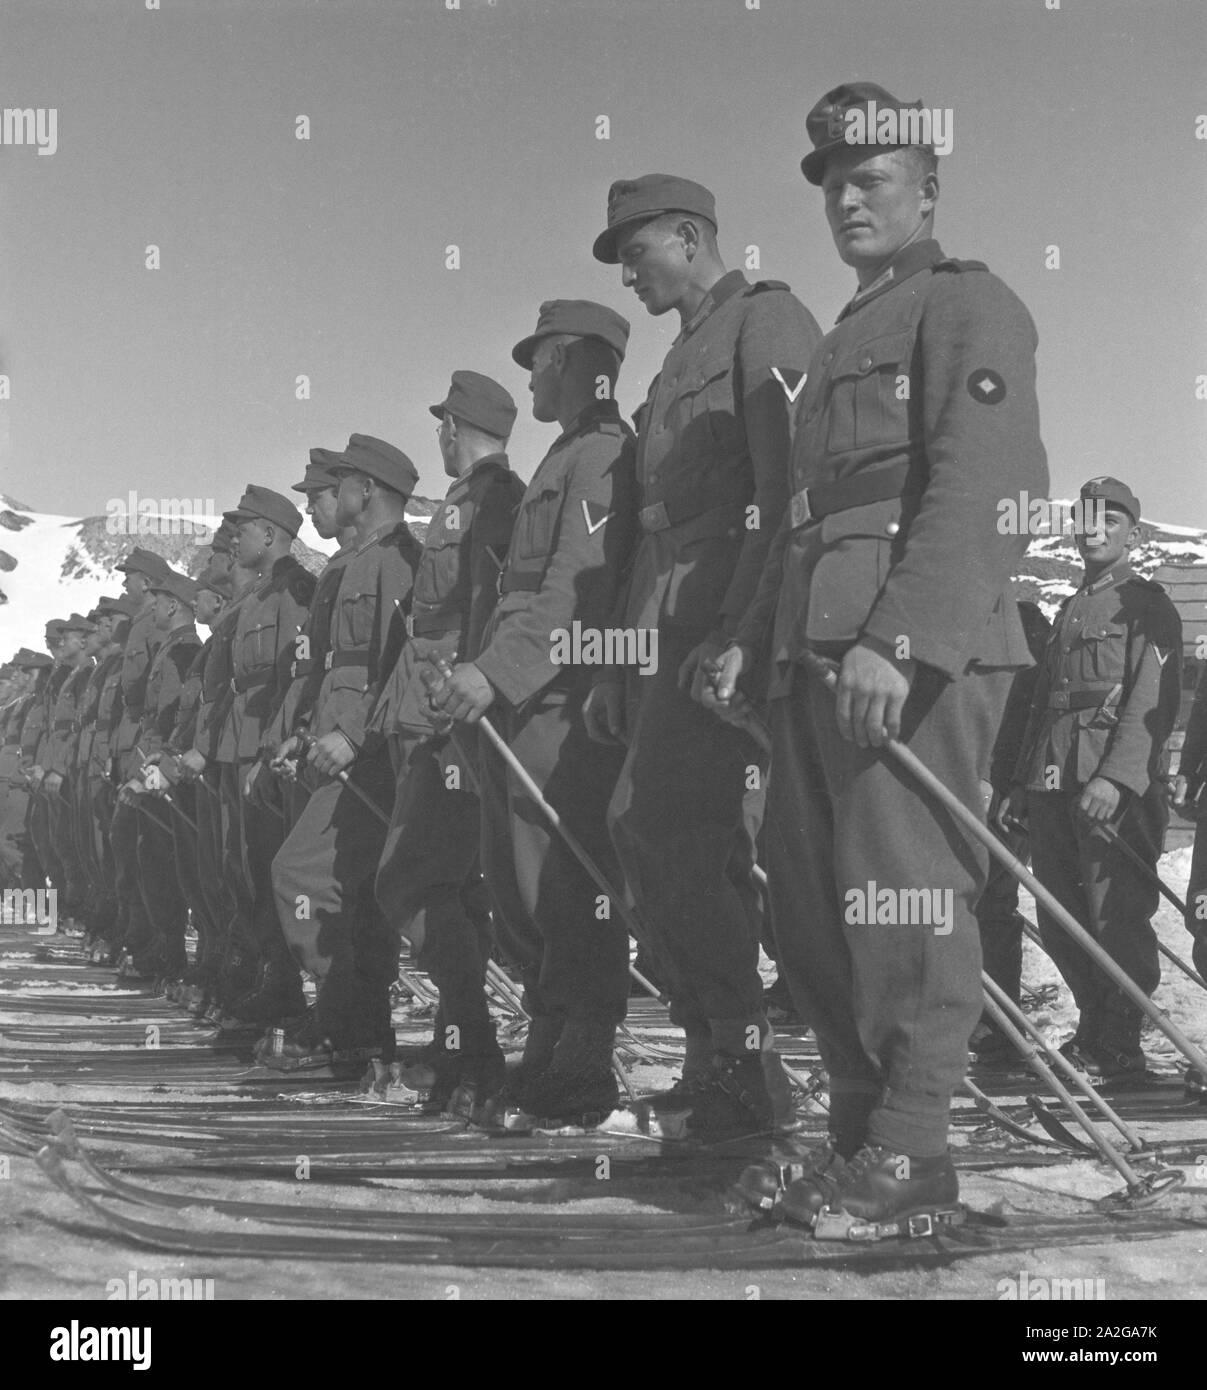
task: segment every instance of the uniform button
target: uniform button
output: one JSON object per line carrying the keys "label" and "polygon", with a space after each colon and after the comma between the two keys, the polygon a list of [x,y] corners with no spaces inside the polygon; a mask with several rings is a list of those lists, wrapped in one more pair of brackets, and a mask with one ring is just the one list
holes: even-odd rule
{"label": "uniform button", "polygon": [[894,521],[889,521],[885,527],[885,533],[889,536],[896,536],[900,530],[900,526],[898,522]]}
{"label": "uniform button", "polygon": [[865,372],[871,368],[872,364],[872,359],[869,355],[862,358],[859,363],[859,369]]}
{"label": "uniform button", "polygon": [[834,352],[826,352],[823,357],[823,364],[827,364],[831,362],[834,356]]}

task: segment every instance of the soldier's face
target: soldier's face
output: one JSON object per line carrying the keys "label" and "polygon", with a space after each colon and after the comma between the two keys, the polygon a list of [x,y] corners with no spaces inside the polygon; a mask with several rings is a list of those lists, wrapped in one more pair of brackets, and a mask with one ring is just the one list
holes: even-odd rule
{"label": "soldier's face", "polygon": [[60,655],[62,659],[67,660],[79,654],[84,645],[85,634],[75,629],[64,632],[60,649]]}
{"label": "soldier's face", "polygon": [[822,184],[827,219],[841,260],[857,269],[875,266],[892,257],[917,231],[926,215],[932,210],[937,196],[937,181],[932,174],[922,178],[915,163],[900,151],[888,150],[869,155],[866,147],[857,145],[838,150],[828,157]]}
{"label": "soldier's face", "polygon": [[455,454],[455,437],[449,415],[446,410],[438,423],[437,430],[438,445],[441,453],[444,469],[446,476],[457,477],[457,468]]}
{"label": "soldier's face", "polygon": [[265,523],[255,520],[247,520],[239,523],[237,536],[235,544],[238,562],[247,567],[255,567],[263,558],[268,546]]}
{"label": "soldier's face", "polygon": [[337,529],[337,490],[331,487],[320,489],[312,489],[308,492],[306,510],[318,535],[324,539],[329,539],[335,536]]}
{"label": "soldier's face", "polygon": [[341,474],[337,498],[335,520],[337,529],[342,529],[355,524],[365,507],[367,499],[366,479],[364,475],[350,471]]}
{"label": "soldier's face", "polygon": [[532,410],[535,420],[548,423],[558,420],[558,403],[560,392],[560,369],[562,353],[556,340],[547,337],[536,344],[533,355],[529,386],[533,399]]}
{"label": "soldier's face", "polygon": [[230,573],[234,563],[234,558],[230,551],[212,551],[207,566],[217,575],[222,576]]}
{"label": "soldier's face", "polygon": [[1129,514],[1122,509],[1109,504],[1105,509],[1103,526],[1080,530],[1076,536],[1076,544],[1083,561],[1090,566],[1101,569],[1109,568],[1126,554],[1132,541],[1135,524]]}
{"label": "soldier's face", "polygon": [[675,223],[664,218],[657,218],[617,237],[617,251],[622,269],[622,285],[632,289],[651,315],[660,316],[674,307],[682,297],[689,282],[690,263],[684,238],[674,230]]}
{"label": "soldier's face", "polygon": [[197,594],[196,619],[198,623],[208,627],[212,626],[221,610],[223,603],[222,596],[209,589],[201,589]]}
{"label": "soldier's face", "polygon": [[145,576],[138,572],[128,571],[124,573],[123,587],[127,595],[137,600],[142,600],[146,593],[147,580]]}
{"label": "soldier's face", "polygon": [[175,609],[176,603],[170,594],[161,591],[155,594],[154,603],[154,621],[156,629],[164,629],[168,627]]}

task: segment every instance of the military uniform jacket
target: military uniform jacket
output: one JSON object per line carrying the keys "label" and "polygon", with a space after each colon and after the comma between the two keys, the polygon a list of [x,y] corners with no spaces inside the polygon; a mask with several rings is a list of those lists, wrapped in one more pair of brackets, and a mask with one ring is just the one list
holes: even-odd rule
{"label": "military uniform jacket", "polygon": [[[264,741],[263,733],[287,681],[295,650],[295,640],[302,627],[315,587],[315,579],[293,556],[284,556],[276,561],[270,573],[250,588],[239,605],[232,645],[232,689],[235,695],[219,743],[219,759],[245,761],[256,759]],[[234,759],[223,756],[233,745]]]}
{"label": "military uniform jacket", "polygon": [[501,597],[487,625],[475,663],[500,694],[515,707],[521,705],[560,677],[569,685],[583,674],[552,661],[556,631],[570,632],[573,622],[601,629],[616,605],[620,580],[631,555],[636,531],[635,435],[621,420],[615,400],[588,405],[559,437],[532,476],[521,501],[500,586]]}
{"label": "military uniform jacket", "polygon": [[815,643],[851,645],[864,634],[894,647],[907,636],[910,656],[955,679],[971,667],[1026,667],[1032,663],[1015,603],[1007,593],[1012,572],[1027,548],[1028,537],[998,533],[999,501],[1019,495],[1046,496],[1048,476],[1035,392],[1035,327],[1023,304],[980,263],[949,261],[930,239],[904,248],[886,273],[849,303],[813,358],[799,406],[791,458],[792,505],[773,543],[755,602],[743,621],[737,640],[758,652],[770,626],[775,667],[769,694],[782,694],[806,648]]}
{"label": "military uniform jacket", "polygon": [[487,622],[497,603],[517,511],[526,488],[510,469],[505,453],[484,456],[453,483],[429,526],[417,571],[411,606],[411,638],[386,682],[370,720],[371,727],[389,733],[401,728],[417,734],[433,732],[425,691],[417,672],[434,653],[450,663],[460,660],[472,661],[478,653]]}
{"label": "military uniform jacket", "polygon": [[[121,665],[121,648],[119,644],[110,644],[99,653],[80,700],[77,721],[80,730],[75,764],[83,776],[105,771],[104,766],[98,768],[94,765],[93,754],[98,742],[98,724],[101,719],[102,703],[108,685],[110,697],[105,707],[108,714],[112,714],[112,694],[116,689]],[[107,727],[103,735],[106,760],[109,734]]]}
{"label": "military uniform jacket", "polygon": [[79,709],[85,688],[95,665],[90,659],[78,666],[71,668],[55,699],[44,758],[45,769],[67,777],[72,764],[78,725]]}
{"label": "military uniform jacket", "polygon": [[10,702],[4,709],[0,728],[0,783],[10,783],[20,780],[22,723],[26,713],[32,704],[33,696],[27,693]]}
{"label": "military uniform jacket", "polygon": [[182,692],[189,671],[201,647],[201,640],[192,622],[169,631],[157,650],[148,677],[144,712],[142,717],[140,745],[147,758],[164,750],[177,720]]}
{"label": "military uniform jacket", "polygon": [[139,738],[141,717],[145,700],[146,682],[152,659],[161,639],[154,625],[154,604],[132,618],[123,651],[121,679],[122,707],[120,721],[111,741],[111,754],[120,755],[133,749]]}
{"label": "military uniform jacket", "polygon": [[233,677],[233,649],[240,608],[251,592],[250,586],[245,588],[226,605],[213,625],[202,668],[202,683],[193,746],[204,758],[233,763],[236,759],[236,735],[230,716],[234,700]]}
{"label": "military uniform jacket", "polygon": [[1040,667],[1051,631],[1051,625],[1036,605],[1020,606],[1020,613],[1029,650],[1035,665],[1019,671],[1012,681],[1005,708],[993,748],[988,779],[994,791],[1004,796],[1013,784],[1015,768],[1026,734],[1035,687],[1040,673]]}
{"label": "military uniform jacket", "polygon": [[331,648],[331,627],[344,568],[353,551],[352,544],[339,546],[320,573],[303,627],[295,642],[294,657],[290,665],[290,676],[266,737],[268,743],[279,745],[291,733],[308,725],[327,667],[326,659]]}
{"label": "military uniform jacket", "polygon": [[731,634],[753,598],[769,547],[788,503],[787,470],[793,395],[821,335],[815,320],[781,281],[749,282],[735,270],[718,280],[676,339],[637,416],[640,432],[637,459],[641,536],[624,606],[624,626],[647,629],[663,622]]}
{"label": "military uniform jacket", "polygon": [[23,761],[35,764],[47,721],[46,697],[49,686],[49,668],[43,668],[39,674],[38,684],[28,697],[28,701],[21,724],[20,741]]}
{"label": "military uniform jacket", "polygon": [[113,735],[121,719],[122,702],[121,677],[124,663],[122,645],[118,646],[102,660],[94,677],[99,686],[94,726],[88,751],[90,776],[108,776],[113,755],[112,748]]}
{"label": "military uniform jacket", "polygon": [[1179,774],[1188,778],[1194,787],[1207,780],[1207,664],[1201,668],[1187,725],[1178,768]]}
{"label": "military uniform jacket", "polygon": [[1030,789],[1072,791],[1100,776],[1141,796],[1161,773],[1160,756],[1176,719],[1180,701],[1181,619],[1162,587],[1137,575],[1124,560],[1067,599],[1059,611],[1036,685],[1027,732],[1015,776]]}
{"label": "military uniform jacket", "polygon": [[330,634],[330,650],[309,727],[316,738],[336,730],[355,748],[361,749],[366,740],[369,715],[407,640],[407,623],[421,546],[404,521],[379,528],[349,553],[338,591]]}
{"label": "military uniform jacket", "polygon": [[166,743],[167,749],[173,753],[180,753],[192,747],[195,736],[199,708],[201,699],[202,677],[206,658],[212,639],[212,635],[201,643],[193,656],[181,688],[175,723]]}

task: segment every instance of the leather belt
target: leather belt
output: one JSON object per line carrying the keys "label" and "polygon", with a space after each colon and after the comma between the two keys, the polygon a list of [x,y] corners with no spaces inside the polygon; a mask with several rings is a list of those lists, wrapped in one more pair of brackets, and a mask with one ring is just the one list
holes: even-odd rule
{"label": "leather belt", "polygon": [[539,591],[542,586],[544,578],[544,572],[523,572],[517,573],[509,571],[500,575],[498,585],[500,596],[514,591],[535,592]]}
{"label": "leather belt", "polygon": [[677,506],[669,506],[665,500],[643,507],[638,514],[639,523],[643,531],[650,534],[695,522],[704,517],[715,517],[719,520],[732,512],[734,521],[740,522],[745,515],[746,503],[728,502],[702,510],[689,510],[681,513]]}
{"label": "leather belt", "polygon": [[451,632],[460,632],[462,614],[459,607],[455,608],[444,608],[428,613],[412,613],[412,636],[429,636],[435,634],[445,635]]}
{"label": "leather belt", "polygon": [[1047,703],[1048,709],[1073,710],[1101,707],[1120,688],[1117,684],[1097,690],[1080,689],[1074,690],[1049,692]]}
{"label": "leather belt", "polygon": [[790,520],[793,530],[821,519],[828,515],[875,502],[893,499],[903,495],[911,466],[908,462],[854,475],[850,478],[801,489],[792,496],[790,503]]}
{"label": "leather belt", "polygon": [[329,671],[342,668],[355,667],[368,670],[372,653],[371,648],[354,648],[340,651],[329,651],[324,658],[324,669]]}
{"label": "leather belt", "polygon": [[60,732],[73,729],[74,720],[70,718],[55,720],[52,727],[52,732]]}

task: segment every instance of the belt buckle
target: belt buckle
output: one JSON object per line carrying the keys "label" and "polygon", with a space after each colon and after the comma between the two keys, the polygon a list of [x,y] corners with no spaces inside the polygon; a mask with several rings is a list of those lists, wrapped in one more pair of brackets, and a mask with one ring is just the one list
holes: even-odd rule
{"label": "belt buckle", "polygon": [[642,509],[639,518],[642,529],[648,533],[656,532],[670,527],[670,521],[665,502],[658,502]]}
{"label": "belt buckle", "polygon": [[1069,692],[1065,691],[1057,691],[1051,693],[1050,700],[1052,707],[1059,709],[1065,709],[1069,707]]}
{"label": "belt buckle", "polygon": [[334,652],[332,650],[328,650],[324,657],[324,669],[329,672],[332,668],[332,664]]}
{"label": "belt buckle", "polygon": [[931,1213],[921,1213],[908,1218],[906,1224],[908,1238],[914,1238],[930,1237],[934,1234],[934,1219]]}
{"label": "belt buckle", "polygon": [[792,496],[790,503],[790,521],[793,529],[803,526],[813,519],[809,498],[809,488],[802,488]]}

